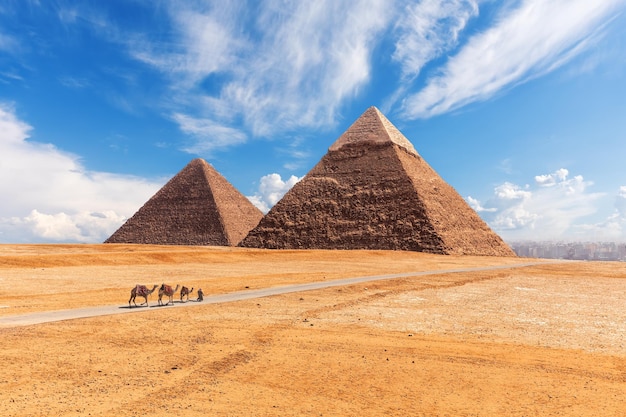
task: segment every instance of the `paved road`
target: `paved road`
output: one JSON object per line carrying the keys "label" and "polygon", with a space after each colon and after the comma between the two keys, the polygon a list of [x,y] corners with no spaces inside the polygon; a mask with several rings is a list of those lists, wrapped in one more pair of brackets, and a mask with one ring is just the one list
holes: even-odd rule
{"label": "paved road", "polygon": [[357,277],[328,281],[289,285],[206,296],[203,302],[190,301],[186,303],[177,302],[173,305],[162,307],[157,306],[130,308],[126,305],[88,307],[68,310],[38,312],[20,315],[0,317],[0,327],[12,327],[32,325],[51,322],[117,314],[136,313],[152,311],[156,308],[176,308],[198,306],[206,304],[224,303],[258,298],[289,293],[321,289],[325,288],[350,285],[360,283],[400,278],[440,274],[460,273],[519,268],[552,262],[546,260],[512,265],[505,265],[469,268],[423,271],[383,275]]}

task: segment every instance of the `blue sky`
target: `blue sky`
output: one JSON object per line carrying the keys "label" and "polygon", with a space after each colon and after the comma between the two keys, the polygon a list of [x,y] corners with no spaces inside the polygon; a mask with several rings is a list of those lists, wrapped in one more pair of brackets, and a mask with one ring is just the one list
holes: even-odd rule
{"label": "blue sky", "polygon": [[0,243],[53,242],[102,242],[193,158],[203,157],[264,212],[316,164],[330,146],[369,106],[377,106],[406,136],[428,163],[506,240],[583,240],[626,241],[626,0],[443,0],[439,1],[379,0],[254,1],[152,0],[4,0],[0,10]]}

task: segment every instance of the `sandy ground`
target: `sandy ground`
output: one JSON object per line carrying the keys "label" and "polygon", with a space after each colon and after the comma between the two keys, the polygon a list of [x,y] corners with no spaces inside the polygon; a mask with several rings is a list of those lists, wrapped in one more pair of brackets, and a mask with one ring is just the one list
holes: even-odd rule
{"label": "sandy ground", "polygon": [[[117,415],[220,416],[495,416],[623,416],[626,412],[626,263],[566,262],[500,270],[413,276],[219,304],[196,304],[183,309],[177,293],[174,306],[156,307],[156,292],[149,298],[151,308],[141,308],[141,314],[112,315],[28,326],[0,327],[0,358],[4,366],[0,378],[0,416],[113,416]],[[131,287],[138,283],[150,286],[164,282],[203,288],[206,296],[255,289],[360,276],[522,264],[529,259],[443,256],[387,251],[267,251],[246,249],[115,245],[0,245],[0,318],[34,312],[118,304],[126,308]]]}

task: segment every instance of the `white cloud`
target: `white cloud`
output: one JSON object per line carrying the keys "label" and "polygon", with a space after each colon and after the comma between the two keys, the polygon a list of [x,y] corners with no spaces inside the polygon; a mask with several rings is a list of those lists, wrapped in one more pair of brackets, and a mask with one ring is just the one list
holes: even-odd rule
{"label": "white cloud", "polygon": [[596,1],[580,0],[524,0],[520,6],[506,11],[492,28],[471,38],[458,54],[449,59],[439,75],[430,79],[424,89],[406,98],[403,104],[403,113],[406,118],[428,117],[450,111],[472,102],[488,99],[498,92],[554,70],[594,44],[594,38],[600,35],[607,21],[611,19],[618,6],[623,6],[623,0],[600,0]]}
{"label": "white cloud", "polygon": [[615,198],[615,211],[603,221],[597,223],[578,225],[576,228],[579,234],[589,237],[587,240],[596,241],[626,241],[626,186],[621,186]]}
{"label": "white cloud", "polygon": [[616,209],[620,216],[624,217],[626,220],[626,186],[621,186],[617,195],[615,203]]}
{"label": "white cloud", "polygon": [[523,189],[520,186],[507,182],[497,186],[494,191],[496,200],[490,203],[498,206],[492,213],[498,213],[492,223],[492,226],[497,230],[513,230],[530,228],[534,230],[535,222],[539,217],[539,214],[529,211],[528,207],[534,194],[528,190],[528,186]]}
{"label": "white cloud", "polygon": [[526,200],[531,197],[532,193],[524,190],[517,185],[507,182],[495,187],[495,193],[499,200],[504,200],[515,201],[513,200],[522,201]]}
{"label": "white cloud", "polygon": [[407,4],[399,19],[396,28],[398,38],[395,44],[395,49],[392,58],[401,63],[403,76],[411,78],[417,76],[426,63],[448,51],[457,44],[459,34],[465,27],[470,18],[475,17],[478,13],[478,5],[476,0],[427,0]]}
{"label": "white cloud", "polygon": [[[492,228],[508,240],[528,239],[537,240],[543,240],[565,238],[580,238],[582,230],[589,226],[587,218],[597,212],[597,203],[605,194],[592,192],[588,189],[594,184],[590,181],[586,181],[580,174],[571,178],[567,169],[560,169],[552,173],[536,176],[534,185],[521,186],[508,182],[503,183],[495,188],[493,197],[485,205],[497,209],[490,211],[483,211],[481,214]],[[472,199],[472,207],[484,207],[479,201]]]}
{"label": "white cloud", "polygon": [[[200,6],[198,2],[169,1],[168,8],[174,38],[165,43],[157,40],[138,36],[130,37],[128,45],[134,57],[162,71],[169,76],[173,98],[171,105],[177,108],[175,120],[182,120],[181,116],[213,124],[218,122],[228,129],[235,123],[242,123],[252,136],[268,137],[279,131],[309,127],[328,127],[334,123],[338,108],[348,99],[354,97],[370,78],[371,56],[376,44],[376,37],[389,23],[392,7],[384,0],[357,0],[349,2],[326,0],[311,2],[285,2],[278,0],[269,0],[261,3],[234,1],[223,7]],[[219,77],[220,83],[218,90],[206,91],[201,84],[211,77]]]}
{"label": "white cloud", "polygon": [[170,76],[173,90],[190,88],[207,76],[216,72],[227,71],[235,67],[240,55],[248,46],[246,39],[241,34],[238,18],[245,14],[244,3],[232,1],[227,4],[223,3],[218,7],[212,7],[195,2],[173,0],[166,3],[166,10],[170,17],[173,31],[173,39],[149,39],[146,34],[136,34],[125,40],[133,57],[160,70]]}
{"label": "white cloud", "polygon": [[[382,108],[387,112],[398,99],[405,98],[402,111],[405,118],[427,117],[455,109],[468,103],[489,98],[498,92],[550,71],[593,45],[594,36],[601,34],[603,25],[624,0],[527,0],[511,2],[490,2],[489,7],[501,9],[491,28],[467,40],[460,36],[486,0],[398,1],[373,0],[296,2],[235,0],[224,2],[165,0],[149,12],[168,17],[157,39],[148,31],[134,33],[125,28],[116,29],[112,22],[104,31],[113,41],[123,43],[131,56],[164,74],[166,81],[164,99],[160,104],[185,134],[191,121],[204,127],[191,131],[190,137],[198,142],[183,149],[195,153],[216,151],[257,137],[270,138],[277,134],[303,129],[329,129],[335,124],[342,106],[366,90],[373,73],[372,54],[380,52],[377,62],[398,65],[399,79],[384,80],[392,91]],[[444,59],[458,48],[460,42],[465,42],[420,92],[406,96],[425,65],[436,59]],[[227,140],[228,131],[238,133]],[[394,49],[387,49],[388,40]]]}
{"label": "white cloud", "polygon": [[376,34],[385,27],[387,17],[385,1],[357,1],[346,3],[326,0],[314,2],[294,2],[287,5],[283,2],[267,2],[257,21],[257,27],[261,32],[261,38],[254,53],[243,56],[246,66],[255,70],[237,75],[222,91],[220,98],[240,108],[246,125],[258,136],[267,136],[275,129],[290,129],[302,127],[322,127],[333,123],[338,108],[343,101],[354,96],[370,77],[371,57]]}
{"label": "white cloud", "polygon": [[481,205],[480,201],[468,195],[467,200],[469,204],[475,211],[479,213],[484,212],[494,212],[498,210],[495,208],[486,208]]}
{"label": "white cloud", "polygon": [[[402,112],[405,118],[428,117],[455,109],[469,103],[486,99],[501,91],[551,71],[593,45],[611,15],[625,0],[527,0],[494,5],[502,9],[492,27],[472,37],[416,94],[406,96],[408,89],[426,64],[451,52],[458,47],[460,36],[472,18],[478,15],[480,0],[409,1],[359,0],[348,2],[321,0],[314,2],[288,2],[273,0],[257,3],[241,0],[220,4],[169,0],[164,3],[171,24],[170,39],[149,39],[146,34],[128,36],[127,44],[133,57],[168,75],[173,117],[185,133],[184,118],[210,124],[215,131],[232,129],[236,123],[252,137],[270,137],[279,132],[305,128],[328,128],[334,124],[340,107],[360,93],[371,78],[373,54],[386,33],[393,35],[394,49],[389,59],[399,64],[401,79],[383,106],[386,112],[397,99],[404,97]],[[243,142],[210,138],[210,149],[216,149]],[[192,151],[205,148],[207,137],[194,136],[200,143],[185,150]],[[212,90],[206,89],[216,78],[220,81]]]}
{"label": "white cloud", "polygon": [[[62,212],[51,214],[42,213],[35,209],[23,218],[13,218],[3,227],[11,230],[10,236],[14,236],[11,242],[26,241],[78,242],[85,243],[100,243],[121,225],[127,219],[112,210],[101,212],[90,212],[82,211],[69,214]],[[0,240],[6,237],[4,233],[0,235]]]}
{"label": "white cloud", "polygon": [[140,178],[85,170],[76,156],[62,151],[51,145],[27,140],[32,127],[18,119],[13,108],[7,105],[0,105],[0,179],[0,193],[3,202],[0,206],[0,242],[13,243],[39,241],[84,242],[101,242],[111,234],[163,185]]}
{"label": "white cloud", "polygon": [[400,64],[401,76],[401,82],[396,89],[384,102],[381,107],[384,113],[389,113],[398,100],[404,98],[414,81],[419,75],[423,67],[432,60],[440,57],[457,46],[459,35],[465,27],[470,19],[478,14],[478,3],[474,0],[427,0],[418,2],[405,2],[404,6],[399,8],[398,18],[394,28],[395,48],[391,59]]}
{"label": "white cloud", "polygon": [[567,169],[562,168],[551,174],[541,175],[535,176],[535,180],[538,185],[547,187],[556,185],[559,182],[565,181],[569,173]]}
{"label": "white cloud", "polygon": [[225,126],[208,118],[198,119],[187,115],[177,113],[172,116],[179,125],[180,129],[185,133],[194,137],[197,141],[191,146],[184,149],[191,153],[201,154],[206,154],[218,149],[222,149],[231,146],[241,144],[246,142],[247,138],[245,134],[239,130]]}
{"label": "white cloud", "polygon": [[28,137],[32,127],[18,119],[15,115],[13,106],[6,104],[0,104],[0,131],[2,133],[0,137],[0,144],[3,144],[7,146],[20,144]]}
{"label": "white cloud", "polygon": [[264,176],[260,179],[259,188],[255,195],[246,197],[257,207],[264,213],[267,213],[296,183],[302,179],[302,177],[299,178],[293,175],[284,182],[278,173],[273,173]]}

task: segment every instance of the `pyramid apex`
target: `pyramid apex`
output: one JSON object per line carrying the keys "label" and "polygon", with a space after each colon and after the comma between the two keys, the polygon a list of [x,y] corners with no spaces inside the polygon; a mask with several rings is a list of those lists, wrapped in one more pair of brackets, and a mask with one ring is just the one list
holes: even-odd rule
{"label": "pyramid apex", "polygon": [[207,176],[216,175],[220,175],[214,167],[209,162],[202,158],[198,157],[190,161],[180,172],[185,172],[190,171],[199,170],[204,173],[203,175]]}
{"label": "pyramid apex", "polygon": [[198,157],[190,161],[187,165],[187,166],[194,165],[199,165],[197,164],[205,165],[209,165],[208,162],[203,159]]}
{"label": "pyramid apex", "polygon": [[337,150],[346,145],[362,142],[384,143],[391,142],[402,147],[414,155],[419,155],[411,143],[386,117],[377,107],[371,106],[340,136],[338,140],[333,143],[329,149],[331,151]]}

